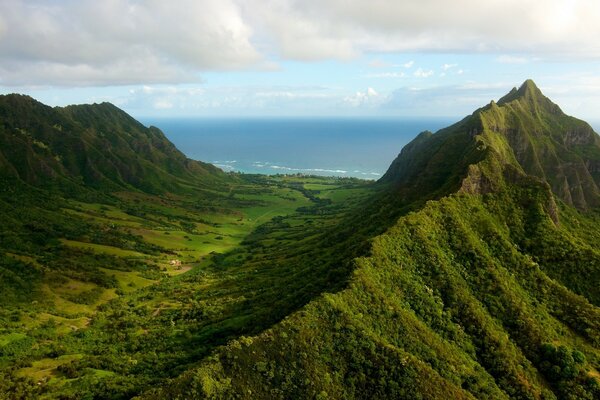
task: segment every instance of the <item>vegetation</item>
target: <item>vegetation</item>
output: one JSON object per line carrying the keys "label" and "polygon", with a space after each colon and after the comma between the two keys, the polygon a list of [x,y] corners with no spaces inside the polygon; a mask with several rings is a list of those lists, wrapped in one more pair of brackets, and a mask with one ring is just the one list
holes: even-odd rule
{"label": "vegetation", "polygon": [[[404,148],[380,182],[373,184],[351,179],[225,174],[182,158],[155,130],[143,128],[109,104],[51,109],[25,98],[2,99],[4,113],[10,116],[0,135],[28,128],[17,116],[22,112],[38,124],[31,133],[48,126],[82,130],[86,143],[102,143],[104,136],[153,150],[135,152],[141,168],[129,179],[109,173],[113,169],[99,161],[92,179],[64,162],[68,145],[54,164],[38,154],[30,157],[32,169],[2,168],[0,279],[3,300],[0,309],[0,398],[174,398],[228,398],[593,399],[600,398],[600,291],[599,212],[600,140],[587,124],[566,116],[530,82],[454,125],[435,133],[424,132]],[[23,148],[54,152],[55,139],[33,134]],[[38,179],[42,159],[54,173],[44,181]],[[0,166],[14,163],[4,155]]]}

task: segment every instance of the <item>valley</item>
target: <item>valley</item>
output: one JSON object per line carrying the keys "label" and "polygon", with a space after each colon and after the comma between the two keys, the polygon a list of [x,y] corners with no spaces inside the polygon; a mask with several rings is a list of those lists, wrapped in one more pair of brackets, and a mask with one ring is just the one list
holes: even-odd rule
{"label": "valley", "polygon": [[[352,179],[282,176],[241,176],[235,188],[224,192],[208,192],[208,203],[201,192],[198,196],[161,196],[130,192],[115,193],[113,204],[83,202],[64,199],[54,213],[57,218],[74,218],[87,226],[85,235],[59,237],[33,257],[15,250],[4,255],[4,263],[18,261],[39,274],[27,296],[2,306],[2,365],[14,367],[3,385],[11,385],[12,380],[32,380],[38,387],[32,393],[57,392],[63,395],[79,393],[84,385],[89,391],[97,377],[121,377],[114,372],[123,357],[145,358],[158,351],[173,354],[155,365],[138,368],[130,390],[157,380],[156,376],[168,370],[166,377],[173,376],[174,370],[166,369],[164,363],[176,364],[180,368],[205,354],[183,354],[181,350],[200,340],[190,334],[201,317],[208,324],[225,318],[234,319],[241,303],[247,301],[261,285],[275,291],[282,290],[274,271],[259,269],[276,242],[279,247],[291,243],[298,234],[308,241],[342,216],[351,202],[360,202],[370,190],[368,184]],[[129,344],[108,358],[98,361],[97,346],[109,346],[132,338],[146,343],[132,352]],[[247,328],[242,321],[237,328],[229,324],[210,334],[218,344],[224,342],[233,333]],[[107,331],[123,324],[132,325],[106,336]],[[101,331],[104,337],[99,344],[96,333]],[[76,378],[66,370],[78,370]],[[261,329],[257,321],[252,330]],[[255,275],[249,283],[247,274]],[[240,312],[239,318],[250,318]],[[24,290],[23,286],[9,290]],[[125,366],[132,368],[130,359]]]}
{"label": "valley", "polygon": [[380,180],[372,182],[351,178],[226,173],[206,163],[188,159],[155,127],[146,127],[109,103],[50,108],[24,95],[0,96],[0,286],[0,398],[47,399],[286,399],[290,398],[343,399],[594,399],[600,397],[600,290],[600,230],[600,137],[587,123],[565,114],[528,79],[518,88],[438,132],[423,131],[404,147]]}

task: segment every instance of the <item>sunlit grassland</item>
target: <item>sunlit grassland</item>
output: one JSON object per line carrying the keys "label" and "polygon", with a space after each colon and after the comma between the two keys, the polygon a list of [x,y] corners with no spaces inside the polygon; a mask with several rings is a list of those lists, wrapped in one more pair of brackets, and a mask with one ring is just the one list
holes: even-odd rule
{"label": "sunlit grassland", "polygon": [[113,246],[104,245],[72,240],[65,239],[61,239],[61,241],[64,245],[94,252],[98,252],[116,256],[121,257],[135,258],[139,258],[144,257],[144,254],[134,251],[126,250]]}
{"label": "sunlit grassland", "polygon": [[52,376],[56,375],[56,368],[59,366],[77,359],[80,359],[83,355],[75,354],[73,355],[64,355],[53,359],[51,358],[46,358],[32,362],[32,366],[20,370],[18,375],[27,376],[38,381],[51,378]]}

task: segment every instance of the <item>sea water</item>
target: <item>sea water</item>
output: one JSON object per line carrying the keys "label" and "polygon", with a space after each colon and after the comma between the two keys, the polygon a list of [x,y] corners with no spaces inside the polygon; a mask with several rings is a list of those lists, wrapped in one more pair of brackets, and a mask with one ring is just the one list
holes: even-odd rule
{"label": "sea water", "polygon": [[392,118],[321,118],[181,118],[141,119],[144,124],[157,126],[189,158],[211,163],[226,171],[238,171],[248,173],[275,174],[293,174],[297,173],[330,176],[355,177],[366,179],[377,179],[382,176],[403,147],[423,130],[435,131],[458,120],[449,118],[424,118],[420,119]]}

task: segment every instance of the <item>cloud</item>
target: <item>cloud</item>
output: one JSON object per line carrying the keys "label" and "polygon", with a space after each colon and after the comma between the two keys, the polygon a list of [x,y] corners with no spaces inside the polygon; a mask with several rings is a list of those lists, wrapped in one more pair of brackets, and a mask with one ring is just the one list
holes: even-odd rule
{"label": "cloud", "polygon": [[390,63],[379,59],[375,59],[370,61],[369,60],[368,66],[371,68],[383,68],[390,67],[393,65]]}
{"label": "cloud", "polygon": [[422,68],[418,68],[413,74],[415,77],[422,78],[427,78],[433,75],[434,74],[433,70],[423,70]]}
{"label": "cloud", "polygon": [[[416,2],[385,0],[302,0],[181,0],[176,2],[127,0],[1,0],[0,5],[0,86],[39,85],[88,86],[198,82],[202,72],[238,69],[273,69],[282,61],[348,60],[367,54],[392,52],[451,53],[484,53],[498,55],[498,62],[522,62],[521,58],[506,54],[527,54],[528,59],[553,60],[600,59],[600,2],[589,0],[491,0],[483,2],[475,0],[423,0]],[[411,60],[402,66],[406,68],[414,67]]]}
{"label": "cloud", "polygon": [[[514,81],[503,81],[491,83],[471,81],[463,84],[451,85],[439,85],[422,88],[406,86],[392,91],[380,105],[381,109],[399,116],[443,116],[458,117],[469,114],[493,100],[497,100],[507,93],[512,87],[517,86]],[[594,73],[579,73],[564,74],[538,82],[543,93],[559,104],[565,113],[597,123],[596,128],[600,128],[600,120],[597,112],[600,101],[600,78]]]}
{"label": "cloud", "polygon": [[414,64],[414,61],[410,60],[412,61],[409,61],[401,65],[403,67],[407,69],[411,68]]}
{"label": "cloud", "polygon": [[505,64],[525,64],[529,62],[529,59],[525,57],[521,57],[508,55],[501,55],[496,58],[497,62]]}
{"label": "cloud", "polygon": [[374,89],[370,87],[364,92],[357,92],[351,96],[346,96],[344,99],[344,103],[353,107],[359,107],[363,106],[374,107],[378,106],[385,101],[385,96],[382,96]]}
{"label": "cloud", "polygon": [[245,22],[237,5],[231,0],[178,1],[176,6],[160,0],[137,1],[129,0],[98,1],[92,0],[68,0],[48,2],[39,0],[23,1],[7,0],[0,3],[0,84],[7,86],[18,85],[64,85],[79,86],[148,83],[170,83],[198,81],[197,71],[250,68],[260,64],[263,58],[251,42],[252,28]]}
{"label": "cloud", "polygon": [[165,110],[180,109],[193,109],[195,105],[202,104],[208,105],[205,96],[205,90],[198,87],[185,87],[160,85],[156,86],[143,85],[141,87],[129,90],[127,95],[114,99],[109,99],[119,106],[134,110],[139,109]]}
{"label": "cloud", "polygon": [[454,85],[434,86],[426,88],[407,87],[399,88],[391,93],[381,107],[394,112],[399,115],[422,116],[459,116],[470,112],[488,103],[493,99],[497,99],[508,92],[514,84],[504,83],[489,84],[472,82],[464,85]]}
{"label": "cloud", "polygon": [[366,74],[365,76],[368,78],[400,78],[405,77],[405,73],[403,72],[383,72],[381,73],[376,73]]}
{"label": "cloud", "polygon": [[458,64],[448,64],[446,63],[442,65],[441,69],[444,71],[448,71],[450,69],[454,68],[458,66]]}
{"label": "cloud", "polygon": [[[314,115],[326,112],[333,106],[343,105],[349,107],[344,100],[348,93],[341,91],[320,86],[219,86],[213,87],[177,85],[144,85],[130,90],[123,96],[116,98],[93,99],[96,101],[110,101],[132,113],[144,116],[150,113],[158,115],[162,113],[173,115],[248,115],[281,115],[282,112],[286,114]],[[365,92],[365,96],[378,96],[372,89]]]}
{"label": "cloud", "polygon": [[496,54],[517,53],[529,53],[548,58],[559,58],[567,56],[585,58],[600,58],[600,46],[596,38],[600,36],[600,3],[589,0],[550,0],[542,2],[538,0],[491,0],[484,2],[473,0],[459,0],[450,2],[443,0],[424,0],[417,2],[382,0],[373,0],[366,2],[359,0],[306,0],[302,1],[286,0],[263,0],[259,3],[245,0],[245,13],[253,17],[253,27],[259,21],[264,35],[283,57],[301,60],[332,58],[346,59],[355,55],[374,52],[398,52],[417,51],[421,52],[488,53]]}

